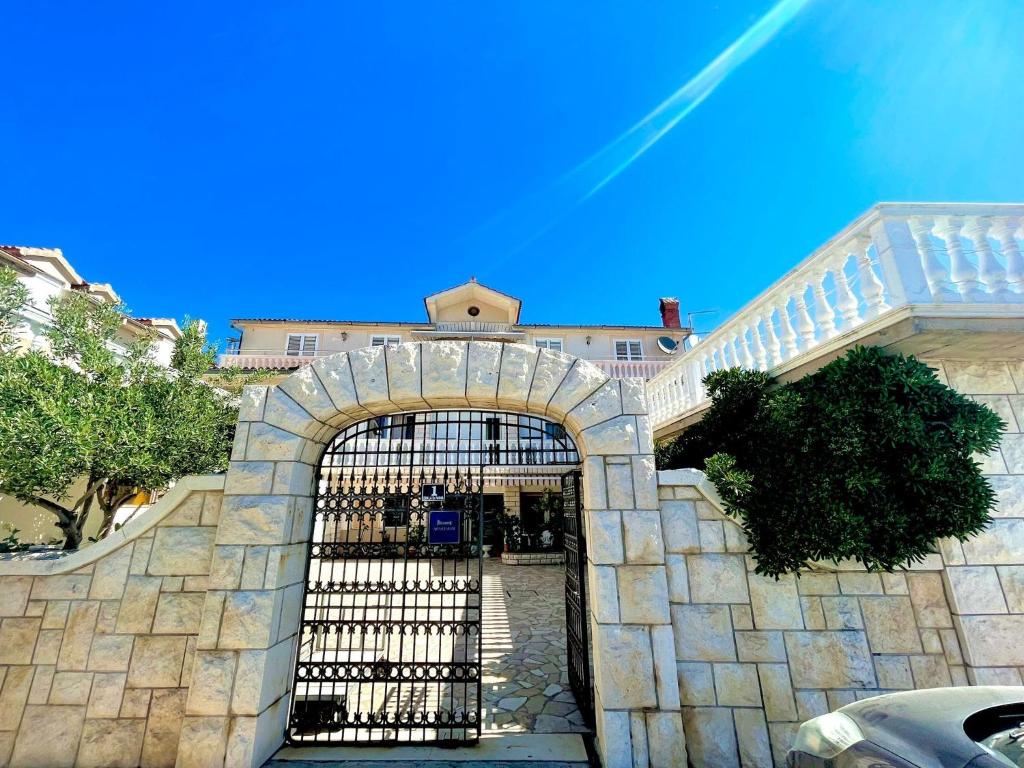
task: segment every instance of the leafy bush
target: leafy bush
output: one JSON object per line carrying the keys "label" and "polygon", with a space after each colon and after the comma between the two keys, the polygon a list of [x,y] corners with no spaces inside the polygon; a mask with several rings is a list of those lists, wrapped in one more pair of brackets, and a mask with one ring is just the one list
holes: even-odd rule
{"label": "leafy bush", "polygon": [[[116,511],[142,490],[161,489],[182,476],[226,469],[238,408],[228,395],[203,382],[202,376],[213,364],[214,354],[199,323],[187,323],[175,345],[171,369],[160,367],[152,358],[152,338],[141,337],[130,343],[117,335],[127,318],[122,307],[102,303],[75,291],[51,300],[52,325],[44,331],[48,349],[21,350],[16,343],[18,312],[28,299],[8,270],[0,270],[0,447],[0,492],[53,513],[68,550],[81,545],[86,522],[94,511],[101,515],[99,538],[111,532]],[[73,492],[76,482],[85,479],[85,493]]]}
{"label": "leafy bush", "polygon": [[945,386],[926,365],[911,357],[887,355],[877,348],[859,348],[796,382],[778,386],[766,373],[733,369],[714,372],[704,379],[713,404],[702,420],[677,439],[658,447],[659,468],[704,467],[723,499],[727,510],[742,526],[757,562],[757,573],[776,576],[802,568],[808,561],[853,558],[873,570],[891,570],[926,557],[943,537],[967,538],[986,527],[995,496],[973,456],[994,450],[1005,425],[993,411]]}

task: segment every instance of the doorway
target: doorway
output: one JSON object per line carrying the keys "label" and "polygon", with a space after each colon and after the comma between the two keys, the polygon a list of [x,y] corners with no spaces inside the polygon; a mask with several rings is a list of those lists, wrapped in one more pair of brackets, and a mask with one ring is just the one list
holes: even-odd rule
{"label": "doorway", "polygon": [[[319,465],[300,637],[286,739],[291,744],[464,744],[477,742],[484,726],[483,624],[485,576],[484,551],[490,524],[497,521],[503,495],[484,492],[484,485],[521,466],[549,468],[555,478],[567,472],[578,478],[579,454],[564,429],[543,419],[520,414],[467,409],[417,412],[370,419],[345,428],[328,446]],[[567,610],[567,682],[586,703],[590,700],[588,675],[585,693],[573,668],[573,643],[587,623],[581,576],[585,556],[562,574]],[[579,515],[578,481],[567,495]],[[570,612],[570,594],[578,596]]]}

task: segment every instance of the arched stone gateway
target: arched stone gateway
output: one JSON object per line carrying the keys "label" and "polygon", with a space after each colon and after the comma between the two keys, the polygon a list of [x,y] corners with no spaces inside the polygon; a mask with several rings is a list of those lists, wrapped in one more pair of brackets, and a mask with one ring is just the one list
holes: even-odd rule
{"label": "arched stone gateway", "polygon": [[599,748],[605,766],[660,765],[686,764],[651,431],[642,379],[611,379],[594,365],[567,355],[517,344],[443,341],[364,349],[325,358],[295,372],[276,387],[246,387],[225,488],[185,717],[179,744],[178,766],[261,765],[283,741],[304,588],[304,573],[312,518],[314,471],[328,442],[344,427],[373,416],[446,408],[482,408],[534,415],[562,424],[573,437],[582,459],[585,515],[589,541],[588,565],[596,722]]}

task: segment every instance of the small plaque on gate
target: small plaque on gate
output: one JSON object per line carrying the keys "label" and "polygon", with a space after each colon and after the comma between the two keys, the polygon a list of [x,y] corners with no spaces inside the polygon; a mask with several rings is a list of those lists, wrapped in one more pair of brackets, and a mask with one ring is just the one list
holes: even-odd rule
{"label": "small plaque on gate", "polygon": [[428,529],[428,544],[460,544],[460,512],[456,510],[433,510],[429,512]]}
{"label": "small plaque on gate", "polygon": [[425,484],[421,486],[421,502],[443,502],[445,498],[445,486],[442,484]]}

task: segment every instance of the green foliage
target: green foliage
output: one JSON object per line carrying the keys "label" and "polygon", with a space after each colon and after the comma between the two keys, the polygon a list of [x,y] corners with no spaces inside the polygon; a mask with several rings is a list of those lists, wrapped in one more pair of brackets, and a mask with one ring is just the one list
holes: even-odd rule
{"label": "green foliage", "polygon": [[[0,490],[24,502],[42,506],[55,514],[67,548],[78,547],[88,516],[96,509],[102,514],[100,537],[109,532],[116,510],[141,490],[159,489],[185,475],[225,469],[238,410],[228,396],[200,379],[212,357],[199,324],[187,324],[175,348],[171,370],[156,365],[151,356],[152,340],[142,337],[125,345],[118,335],[126,320],[121,308],[99,303],[84,295],[72,292],[51,303],[53,326],[46,332],[51,351],[0,352],[0,443],[8,448],[0,454]],[[85,493],[72,497],[72,487],[83,478],[87,480]]]}
{"label": "green foliage", "polygon": [[8,534],[0,539],[0,553],[8,553],[21,552],[27,550],[30,545],[20,541],[18,535],[21,530],[8,523],[0,523],[0,530],[6,530]]}
{"label": "green foliage", "polygon": [[13,347],[15,336],[14,332],[18,321],[17,313],[28,303],[28,290],[18,279],[17,273],[9,267],[2,267],[0,271],[0,351],[7,350]]}
{"label": "green foliage", "polygon": [[890,570],[924,558],[942,537],[967,538],[986,527],[995,496],[973,457],[995,449],[1005,425],[993,411],[945,386],[926,365],[911,357],[887,355],[877,348],[859,348],[796,382],[778,386],[764,373],[734,369],[714,372],[704,379],[713,404],[703,419],[678,438],[657,448],[660,468],[704,467],[725,502],[726,509],[744,528],[760,573],[776,576],[802,568],[808,561],[853,558],[873,570]]}
{"label": "green foliage", "polygon": [[249,371],[211,371],[204,374],[203,378],[212,386],[232,395],[240,395],[246,385],[263,383],[280,373],[271,369],[257,369]]}

